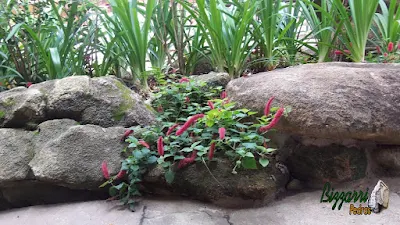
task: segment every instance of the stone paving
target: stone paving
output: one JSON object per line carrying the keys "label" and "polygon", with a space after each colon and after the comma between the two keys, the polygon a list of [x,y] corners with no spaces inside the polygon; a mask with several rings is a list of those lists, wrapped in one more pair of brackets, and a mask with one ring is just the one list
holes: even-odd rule
{"label": "stone paving", "polygon": [[116,202],[96,201],[55,205],[35,206],[0,212],[0,225],[7,225],[159,225],[206,225],[210,224],[227,225],[260,225],[271,224],[275,225],[298,224],[310,225],[355,224],[371,224],[376,225],[380,224],[391,225],[400,224],[400,195],[391,191],[389,208],[378,214],[364,215],[349,215],[349,204],[345,202],[341,210],[331,210],[332,203],[320,203],[321,191],[305,192],[290,196],[262,208],[243,209],[239,210],[225,209],[202,203],[180,199],[147,199],[142,201],[136,212],[131,212],[118,206]]}

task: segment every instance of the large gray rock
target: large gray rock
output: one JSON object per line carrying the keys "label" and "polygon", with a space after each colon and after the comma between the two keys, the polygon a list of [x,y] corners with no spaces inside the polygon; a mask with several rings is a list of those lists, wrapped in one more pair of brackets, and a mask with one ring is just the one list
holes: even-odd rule
{"label": "large gray rock", "polygon": [[23,127],[28,123],[34,121],[41,121],[45,116],[45,110],[46,106],[45,101],[45,97],[39,90],[33,89],[27,89],[23,87],[18,87],[11,90],[3,92],[0,92],[0,127]]}
{"label": "large gray rock", "polygon": [[30,167],[27,165],[34,155],[34,150],[32,142],[32,132],[23,131],[23,130],[8,129],[0,129],[0,186],[12,182],[22,180],[29,179]]}
{"label": "large gray rock", "polygon": [[200,75],[195,75],[190,77],[194,79],[194,80],[207,83],[210,86],[220,86],[224,87],[228,84],[231,79],[231,78],[228,73],[222,72],[209,72],[211,73]]}
{"label": "large gray rock", "polygon": [[393,176],[400,176],[400,146],[379,146],[378,148],[373,151],[372,152],[372,158],[376,164],[374,169],[376,173],[380,175]]}
{"label": "large gray rock", "polygon": [[121,169],[121,150],[126,147],[125,143],[120,141],[126,129],[122,127],[103,128],[95,125],[80,125],[75,121],[67,119],[52,120],[41,123],[36,131],[25,131],[20,129],[0,128],[0,210],[12,207],[20,207],[34,204],[53,203],[80,200],[97,199],[105,196],[106,189],[99,189],[98,186],[105,181],[101,169],[102,162],[107,161],[110,174],[114,175]]}
{"label": "large gray rock", "polygon": [[[99,184],[104,181],[100,166],[104,160],[108,162],[110,174],[115,174],[120,170],[122,157],[121,156],[121,150],[125,147],[124,143],[119,140],[126,130],[122,127],[103,128],[95,125],[76,125],[72,126],[64,121],[65,125],[61,133],[55,132],[53,137],[48,139],[45,143],[39,144],[40,149],[29,163],[29,165],[32,170],[35,179],[49,183],[72,188],[91,189],[97,189]],[[40,125],[40,132],[37,137],[40,141],[42,132],[44,137],[48,137],[52,129],[47,123],[58,123],[57,122],[46,122]]]}
{"label": "large gray rock", "polygon": [[[210,202],[224,207],[233,208],[252,207],[265,205],[271,203],[285,191],[285,187],[289,180],[289,175],[286,169],[276,165],[272,160],[268,167],[255,170],[238,170],[236,174],[232,174],[233,163],[226,159],[220,159],[210,163],[206,166],[201,163],[192,164],[186,168],[177,170],[174,181],[169,189],[174,193],[181,195],[186,195],[195,199]],[[163,170],[157,167],[147,174],[145,178],[147,191],[151,191],[163,195],[169,186],[165,184]]]}
{"label": "large gray rock", "polygon": [[103,127],[120,126],[129,127],[135,125],[149,125],[155,121],[154,115],[144,103],[139,95],[127,87],[115,77],[111,76],[95,78],[90,78],[86,76],[74,76],[56,80],[52,80],[32,85],[29,89],[21,87],[0,93],[0,127],[23,127],[28,125],[28,123],[39,123],[48,120],[66,118],[73,119],[83,124],[90,124],[99,125]]}
{"label": "large gray rock", "polygon": [[320,64],[309,64],[257,74],[246,78],[241,78],[231,81],[227,87],[228,96],[241,107],[245,107],[262,112],[266,102],[271,96],[275,96],[274,106],[292,106],[292,111],[286,119],[281,120],[277,127],[281,131],[302,136],[335,139],[353,139],[374,141],[386,144],[400,144],[400,64],[322,63]]}

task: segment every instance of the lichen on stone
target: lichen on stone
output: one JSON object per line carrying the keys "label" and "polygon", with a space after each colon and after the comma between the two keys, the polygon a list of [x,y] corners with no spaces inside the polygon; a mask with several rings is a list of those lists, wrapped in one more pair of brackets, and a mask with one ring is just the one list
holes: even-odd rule
{"label": "lichen on stone", "polygon": [[4,118],[5,116],[5,112],[4,111],[0,111],[0,119]]}
{"label": "lichen on stone", "polygon": [[120,91],[122,95],[122,101],[117,109],[113,112],[113,116],[114,120],[119,121],[121,121],[125,115],[126,111],[130,109],[134,106],[135,102],[130,95],[131,94],[131,90],[122,83],[119,81],[115,81],[115,83],[117,87]]}
{"label": "lichen on stone", "polygon": [[11,97],[7,98],[2,102],[2,105],[10,107],[8,106],[11,106],[15,104],[15,100]]}

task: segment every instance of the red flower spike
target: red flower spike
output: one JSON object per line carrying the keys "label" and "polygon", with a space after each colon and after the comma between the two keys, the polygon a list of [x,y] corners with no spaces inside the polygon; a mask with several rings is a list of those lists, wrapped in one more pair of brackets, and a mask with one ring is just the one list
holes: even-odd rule
{"label": "red flower spike", "polygon": [[177,130],[176,135],[179,136],[182,134],[193,124],[200,118],[204,117],[204,114],[197,114],[191,117],[186,121],[184,125]]}
{"label": "red flower spike", "polygon": [[208,101],[208,107],[209,105],[210,109],[214,109],[214,106],[211,100]]}
{"label": "red flower spike", "polygon": [[179,82],[179,83],[190,82],[190,80],[186,77],[184,77],[180,79]]}
{"label": "red flower spike", "polygon": [[226,129],[222,127],[218,129],[220,130],[217,132],[219,132],[219,136],[221,140],[225,138]]}
{"label": "red flower spike", "polygon": [[157,110],[160,114],[161,113],[163,112],[163,108],[160,104],[157,108]]}
{"label": "red flower spike", "polygon": [[126,130],[122,138],[121,137],[121,141],[125,141],[125,140],[129,135],[133,133],[133,130],[129,129],[130,130]]}
{"label": "red flower spike", "polygon": [[348,50],[344,50],[344,53],[350,55],[352,53]]}
{"label": "red flower spike", "polygon": [[27,82],[26,87],[29,88],[32,84],[32,82]]}
{"label": "red flower spike", "polygon": [[208,155],[208,159],[211,160],[213,158],[215,150],[215,146],[216,144],[217,143],[213,142],[210,147],[209,154]]}
{"label": "red flower spike", "polygon": [[179,170],[180,169],[185,167],[189,164],[194,162],[196,158],[197,154],[197,152],[198,151],[194,150],[191,155],[190,157],[187,157],[181,160],[180,161],[178,165]]}
{"label": "red flower spike", "polygon": [[190,102],[190,98],[187,96],[186,95],[185,103],[189,103]]}
{"label": "red flower spike", "polygon": [[106,179],[110,179],[109,170],[108,172],[107,162],[105,161],[104,160],[101,166],[101,168],[104,178]]}
{"label": "red flower spike", "polygon": [[392,52],[394,48],[394,46],[393,42],[389,42],[387,50],[389,51],[387,52]]}
{"label": "red flower spike", "polygon": [[179,124],[175,124],[169,128],[166,134],[168,137],[170,135],[175,128],[179,126]]}
{"label": "red flower spike", "polygon": [[150,147],[148,143],[143,140],[139,140],[138,142],[140,142],[138,143],[145,147],[149,149],[150,149]]}
{"label": "red flower spike", "polygon": [[224,104],[228,104],[230,101],[230,99],[228,98],[226,98],[223,103]]}
{"label": "red flower spike", "polygon": [[397,46],[397,49],[400,50],[400,41]]}
{"label": "red flower spike", "polygon": [[225,99],[227,96],[226,91],[223,91],[220,96],[221,99]]}
{"label": "red flower spike", "polygon": [[376,46],[377,53],[380,54],[381,54],[381,51],[379,46]]}
{"label": "red flower spike", "polygon": [[343,54],[342,51],[338,50],[335,50],[334,53],[336,55],[342,55]]}
{"label": "red flower spike", "polygon": [[384,57],[388,57],[388,53],[385,52],[384,55]]}
{"label": "red flower spike", "polygon": [[163,137],[161,135],[158,139],[157,144],[157,146],[158,154],[161,156],[165,155],[164,154]]}
{"label": "red flower spike", "polygon": [[271,107],[271,105],[275,97],[273,95],[267,102],[264,109],[264,115],[267,116],[269,115]]}
{"label": "red flower spike", "polygon": [[276,125],[283,114],[284,110],[284,108],[280,107],[282,108],[279,108],[274,117],[270,123],[270,124],[267,125],[259,128],[260,132],[264,132],[272,128]]}
{"label": "red flower spike", "polygon": [[123,178],[127,173],[127,171],[126,170],[123,170],[119,171],[120,172],[116,175],[116,179],[118,180]]}

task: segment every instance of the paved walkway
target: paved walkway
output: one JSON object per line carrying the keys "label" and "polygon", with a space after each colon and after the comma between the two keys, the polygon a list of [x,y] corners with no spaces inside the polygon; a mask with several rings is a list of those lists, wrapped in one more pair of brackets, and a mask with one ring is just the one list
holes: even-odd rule
{"label": "paved walkway", "polygon": [[400,195],[392,191],[389,208],[378,214],[364,215],[349,215],[349,204],[345,203],[340,211],[331,209],[332,203],[319,203],[322,191],[313,191],[289,196],[266,207],[240,210],[228,210],[192,201],[178,200],[144,200],[135,212],[119,209],[116,203],[102,201],[98,201],[41,206],[36,206],[0,212],[0,225],[7,225],[160,225],[206,225],[210,224],[221,225],[283,225],[288,224],[303,225],[364,224],[374,224],[396,225],[400,224]]}

